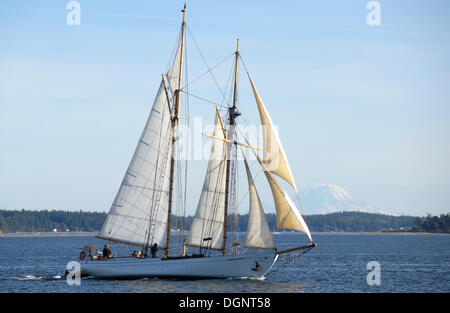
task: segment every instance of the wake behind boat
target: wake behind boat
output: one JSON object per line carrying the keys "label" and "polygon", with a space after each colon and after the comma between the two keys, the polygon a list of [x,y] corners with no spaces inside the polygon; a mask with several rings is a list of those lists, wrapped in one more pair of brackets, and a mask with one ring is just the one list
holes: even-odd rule
{"label": "wake behind boat", "polygon": [[[236,127],[236,121],[242,114],[236,107],[240,53],[238,41],[234,59],[234,79],[232,104],[227,106],[225,123],[221,116],[220,111],[216,106],[213,135],[203,134],[211,139],[211,150],[203,186],[195,215],[187,237],[184,233],[174,236],[171,232],[175,193],[175,181],[188,181],[189,177],[180,178],[183,173],[176,173],[179,168],[176,158],[178,141],[177,128],[181,118],[180,113],[183,65],[185,49],[186,9],[184,6],[180,39],[176,47],[175,56],[167,73],[163,74],[160,86],[149,117],[106,220],[97,237],[105,240],[142,248],[142,256],[112,257],[104,254],[98,257],[94,247],[88,247],[82,251],[81,270],[83,274],[103,278],[175,277],[184,278],[263,278],[271,269],[280,255],[304,253],[315,246],[308,227],[294,203],[280,184],[275,175],[284,180],[297,192],[288,161],[273,123],[248,72],[248,76],[255,98],[263,129],[264,144],[262,157]],[[241,244],[231,219],[236,217],[237,204],[236,197],[237,191],[236,176],[237,152],[248,148],[255,156],[271,188],[277,215],[276,229],[287,229],[304,232],[309,240],[309,244],[279,251],[274,242],[245,154],[242,153],[247,176],[249,203],[249,218],[245,241]],[[153,246],[164,250],[163,257],[146,257]],[[174,240],[178,240],[180,249],[171,249]],[[179,195],[187,191],[178,185]]]}

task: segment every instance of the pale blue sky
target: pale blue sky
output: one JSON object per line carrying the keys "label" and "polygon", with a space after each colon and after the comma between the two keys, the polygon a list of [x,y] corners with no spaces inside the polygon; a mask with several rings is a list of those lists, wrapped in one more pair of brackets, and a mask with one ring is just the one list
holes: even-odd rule
{"label": "pale blue sky", "polygon": [[[302,189],[321,182],[339,185],[356,197],[386,211],[412,215],[437,214],[449,211],[450,165],[450,1],[380,1],[382,26],[370,26],[366,24],[367,1],[188,1],[187,23],[211,66],[234,52],[236,36],[240,38],[242,56],[279,130],[298,185]],[[31,209],[108,210],[119,186],[149,112],[162,72],[166,70],[180,26],[183,1],[136,1],[130,2],[81,0],[81,26],[67,26],[67,1],[20,1],[4,0],[0,7],[0,209]],[[202,182],[205,163],[193,164],[189,211],[193,213]],[[205,68],[188,36],[188,74],[192,79]],[[240,103],[243,111],[254,110],[245,76],[241,75]],[[191,113],[211,120],[214,113],[209,105],[191,100]],[[191,88],[194,94],[202,94],[202,86],[197,84]],[[263,202],[270,203],[269,193],[262,193]],[[208,97],[210,91],[208,86],[203,94]],[[228,74],[228,62],[223,72]]]}

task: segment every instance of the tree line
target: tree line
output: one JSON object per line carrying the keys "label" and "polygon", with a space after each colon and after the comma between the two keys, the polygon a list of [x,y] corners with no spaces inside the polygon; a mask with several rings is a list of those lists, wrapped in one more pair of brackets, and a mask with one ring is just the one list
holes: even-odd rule
{"label": "tree line", "polygon": [[[402,231],[449,233],[450,218],[448,214],[439,217],[429,215],[424,218],[409,216],[397,216],[357,212],[342,212],[303,216],[311,231],[324,232],[355,232]],[[95,232],[100,230],[108,214],[103,212],[63,211],[56,211],[0,210],[0,231],[4,233],[27,232],[50,232],[54,230],[61,231],[72,231]],[[229,222],[230,229],[245,232],[247,228],[248,214],[231,215]],[[189,230],[194,216],[183,218],[173,215],[172,222],[172,229]],[[276,215],[270,212],[266,216],[271,231],[283,231],[276,229]]]}
{"label": "tree line", "polygon": [[0,231],[3,233],[28,232],[50,232],[56,229],[58,231],[78,231],[91,232],[98,231],[105,221],[107,214],[98,212],[66,211],[59,210],[55,211],[41,210],[43,211],[30,211],[21,209],[23,210],[0,210]]}
{"label": "tree line", "polygon": [[311,215],[305,216],[305,220],[312,231],[317,231],[328,232],[332,231],[337,232],[374,232],[390,230],[402,231],[411,229],[416,217],[410,216],[397,216],[381,214],[358,212],[339,212],[320,215]]}
{"label": "tree line", "polygon": [[442,214],[438,217],[439,216],[432,216],[429,214],[424,218],[417,217],[414,222],[414,224],[411,229],[411,231],[417,232],[440,233],[450,233],[450,213],[446,214]]}

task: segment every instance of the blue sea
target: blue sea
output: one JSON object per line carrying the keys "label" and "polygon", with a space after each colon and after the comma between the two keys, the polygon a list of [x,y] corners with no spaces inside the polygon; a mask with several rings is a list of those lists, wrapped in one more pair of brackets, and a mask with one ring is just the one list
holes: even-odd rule
{"label": "blue sea", "polygon": [[[0,236],[0,292],[5,293],[168,293],[200,292],[205,293],[378,293],[450,293],[450,235],[396,234],[312,233],[318,246],[297,259],[278,262],[273,271],[263,281],[251,280],[181,280],[155,279],[121,280],[102,280],[91,278],[83,278],[80,285],[69,285],[63,277],[68,261],[77,261],[81,246],[88,245],[103,247],[104,241],[95,238],[93,234],[85,234],[81,236],[53,235],[43,236]],[[277,246],[281,248],[296,246],[300,242],[305,242],[305,235],[298,233],[282,233],[274,235]],[[112,244],[113,253],[129,253],[133,248]],[[377,267],[371,267],[369,262],[377,262]],[[378,281],[373,282],[375,268]]]}

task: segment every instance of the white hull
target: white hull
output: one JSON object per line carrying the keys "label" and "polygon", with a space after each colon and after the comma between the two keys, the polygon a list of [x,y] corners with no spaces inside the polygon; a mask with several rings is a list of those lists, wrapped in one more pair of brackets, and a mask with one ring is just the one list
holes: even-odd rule
{"label": "white hull", "polygon": [[232,256],[219,256],[162,260],[158,258],[148,258],[144,259],[132,258],[118,258],[105,261],[88,261],[81,264],[81,273],[100,278],[132,278],[155,277],[192,278],[248,278],[261,279],[271,268],[276,261],[278,256],[272,251],[263,253]]}

